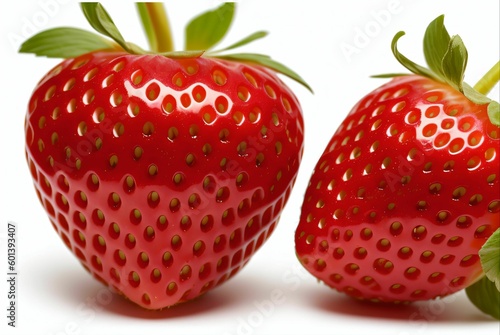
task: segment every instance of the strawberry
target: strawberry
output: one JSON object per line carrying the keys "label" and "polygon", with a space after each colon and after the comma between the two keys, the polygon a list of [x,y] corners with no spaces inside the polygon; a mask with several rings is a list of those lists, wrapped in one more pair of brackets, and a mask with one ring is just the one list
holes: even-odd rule
{"label": "strawberry", "polygon": [[[275,71],[288,75],[306,85],[295,73],[266,56],[254,54],[226,54],[208,50],[225,34],[233,15],[234,3],[227,3],[194,19],[187,28],[187,51],[173,51],[162,31],[147,31],[155,52],[145,52],[135,45],[124,41],[107,13],[99,3],[83,3],[82,8],[90,24],[99,32],[113,39],[117,43],[88,32],[71,28],[59,28],[43,32],[24,43],[20,51],[45,56],[67,58],[42,78],[32,94],[26,118],[26,156],[37,194],[56,232],[85,268],[97,279],[146,309],[159,309],[192,299],[224,282],[238,272],[269,237],[292,190],[303,151],[303,117],[297,98],[277,76]],[[166,23],[161,4],[138,4],[145,26],[160,27]],[[228,50],[264,36],[265,32],[258,32],[223,50]]]}
{"label": "strawberry", "polygon": [[[500,226],[500,167],[499,163],[500,129],[498,103],[490,100],[462,81],[467,52],[459,36],[449,37],[441,16],[429,25],[424,38],[425,54],[430,70],[417,65],[399,53],[395,45],[404,32],[396,35],[391,45],[396,58],[414,74],[406,75],[387,75],[395,78],[363,97],[353,108],[334,134],[316,166],[307,189],[295,238],[297,255],[300,261],[309,272],[329,286],[356,298],[384,302],[407,302],[445,296],[469,286],[480,279],[483,273],[478,253],[485,242]],[[485,92],[498,81],[498,63],[485,78],[476,88]]]}

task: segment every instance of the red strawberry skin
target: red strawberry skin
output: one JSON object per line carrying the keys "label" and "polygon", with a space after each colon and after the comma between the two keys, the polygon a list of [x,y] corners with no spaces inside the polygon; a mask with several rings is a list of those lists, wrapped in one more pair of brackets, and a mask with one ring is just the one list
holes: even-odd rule
{"label": "red strawberry skin", "polygon": [[316,166],[305,195],[300,221],[295,236],[297,255],[304,267],[324,283],[353,297],[375,301],[396,302],[424,300],[447,295],[464,288],[476,281],[482,272],[477,252],[487,239],[500,225],[499,148],[500,129],[489,122],[486,105],[476,105],[446,85],[417,75],[396,78],[365,96],[352,110],[332,138]]}
{"label": "red strawberry skin", "polygon": [[92,275],[139,305],[149,309],[158,309],[191,299],[222,283],[239,271],[273,231],[293,186],[303,151],[303,125],[302,112],[295,96],[272,72],[258,66],[206,58],[172,59],[156,55],[132,55],[124,53],[96,52],[65,60],[46,75],[34,90],[26,118],[26,154],[36,190],[54,228],[67,246]]}

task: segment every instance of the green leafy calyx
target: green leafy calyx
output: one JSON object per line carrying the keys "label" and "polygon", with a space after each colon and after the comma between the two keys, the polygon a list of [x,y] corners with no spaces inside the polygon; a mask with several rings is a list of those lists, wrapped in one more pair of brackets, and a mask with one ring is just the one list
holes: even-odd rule
{"label": "green leafy calyx", "polygon": [[482,247],[479,252],[480,261],[485,275],[481,280],[466,289],[467,294],[472,303],[482,311],[500,320],[500,228],[493,233]]}
{"label": "green leafy calyx", "polygon": [[470,301],[480,310],[484,313],[490,315],[495,318],[500,320],[500,292],[496,289],[495,284],[485,277],[482,277],[479,281],[470,286],[466,288],[466,293]]}
{"label": "green leafy calyx", "polygon": [[228,31],[234,17],[235,3],[224,3],[213,10],[204,13],[196,17],[189,22],[185,31],[185,51],[174,51],[170,30],[163,4],[159,3],[140,3],[136,4],[151,50],[147,51],[132,43],[126,41],[116,26],[108,13],[100,3],[81,3],[81,8],[88,22],[98,34],[75,28],[56,28],[47,30],[35,35],[24,42],[19,51],[23,53],[33,53],[39,56],[58,58],[72,58],[85,53],[101,50],[106,51],[121,50],[133,54],[158,54],[171,58],[187,58],[204,56],[238,61],[251,62],[271,69],[289,77],[303,85],[312,92],[310,86],[296,73],[284,65],[264,55],[247,53],[243,54],[226,54],[227,51],[240,47],[266,36],[266,32],[258,31],[227,47],[217,50],[212,50],[224,37]]}
{"label": "green leafy calyx", "polygon": [[54,58],[72,58],[90,52],[97,50],[111,50],[119,47],[113,41],[101,37],[101,36],[91,32],[76,28],[66,27],[61,27],[48,30],[41,32],[34,37],[29,39],[23,43],[19,51],[22,53],[33,53],[38,56],[44,56]]}
{"label": "green leafy calyx", "polygon": [[211,11],[206,12],[196,17],[189,22],[185,30],[185,50],[208,50],[218,43],[227,33],[233,19],[235,4],[233,3],[224,3],[219,7]]}
{"label": "green leafy calyx", "polygon": [[487,278],[494,283],[498,291],[500,291],[500,227],[490,237],[482,247],[479,252],[480,259],[483,270]]}
{"label": "green leafy calyx", "polygon": [[[392,51],[396,59],[406,68],[413,73],[423,76],[448,84],[456,90],[462,93],[470,100],[477,104],[488,104],[488,114],[492,123],[500,127],[500,115],[498,109],[498,103],[486,97],[486,95],[500,79],[500,66],[498,62],[473,88],[464,82],[465,71],[468,59],[468,52],[462,40],[459,35],[450,36],[444,25],[444,15],[441,15],[429,24],[426,30],[423,43],[424,55],[428,68],[422,66],[415,63],[406,57],[398,50],[397,43],[401,37],[406,34],[402,31],[398,32],[394,37],[391,44]],[[403,75],[407,74],[384,74],[373,77],[385,78]]]}

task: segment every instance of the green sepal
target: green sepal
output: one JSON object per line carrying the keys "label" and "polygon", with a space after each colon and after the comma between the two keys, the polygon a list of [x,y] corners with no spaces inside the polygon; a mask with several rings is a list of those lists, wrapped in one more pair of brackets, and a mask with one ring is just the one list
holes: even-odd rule
{"label": "green sepal", "polygon": [[477,104],[487,104],[491,103],[492,100],[486,96],[480,93],[473,88],[469,85],[463,81],[462,86],[463,92],[466,97],[473,102]]}
{"label": "green sepal", "polygon": [[482,268],[485,275],[476,283],[466,288],[467,295],[473,304],[479,309],[485,313],[490,315],[500,320],[500,227],[492,234],[478,252]]}
{"label": "green sepal", "polygon": [[498,102],[494,101],[493,101],[489,103],[487,111],[489,118],[491,123],[499,127],[500,127],[500,105]]}
{"label": "green sepal", "polygon": [[204,54],[204,50],[188,50],[184,51],[171,51],[157,54],[170,58],[174,59],[189,58],[196,58],[200,57]]}
{"label": "green sepal", "polygon": [[265,38],[268,34],[268,33],[264,31],[258,31],[248,36],[237,42],[232,44],[229,46],[219,50],[214,51],[210,52],[214,54],[221,52],[234,49],[243,46],[252,42],[258,39]]}
{"label": "green sepal", "polygon": [[411,74],[405,73],[386,73],[388,74],[383,74],[373,75],[369,76],[372,78],[391,78],[396,77],[407,76]]}
{"label": "green sepal", "polygon": [[[423,40],[424,54],[429,69],[415,63],[400,53],[397,47],[397,43],[401,37],[405,35],[404,31],[398,32],[394,37],[391,43],[391,49],[396,59],[406,68],[411,72],[449,85],[458,91],[464,94],[468,99],[477,104],[488,104],[488,115],[491,123],[500,127],[500,117],[498,109],[498,103],[485,96],[499,80],[499,62],[473,87],[463,81],[468,58],[467,50],[460,36],[456,35],[451,38],[444,25],[444,15],[440,15],[428,25]],[[371,76],[374,78],[388,78],[405,75],[397,73],[383,74]]]}
{"label": "green sepal", "polygon": [[38,56],[43,56],[51,58],[72,58],[92,51],[103,50],[116,49],[118,46],[111,41],[103,38],[97,34],[77,28],[65,27],[55,28],[40,32],[27,40],[21,45],[19,52],[24,53],[32,53]]}
{"label": "green sepal", "polygon": [[482,247],[479,252],[480,261],[484,272],[487,278],[494,283],[498,291],[500,291],[500,228],[498,228],[488,239]]}
{"label": "green sepal", "polygon": [[185,32],[185,50],[208,50],[218,43],[226,34],[232,22],[234,14],[235,4],[233,3],[225,3],[215,9],[204,13],[196,17],[188,23]]}
{"label": "green sepal", "polygon": [[426,68],[419,65],[415,63],[400,53],[397,47],[397,43],[400,38],[405,35],[405,31],[399,31],[394,37],[391,43],[391,48],[393,53],[395,57],[399,62],[402,65],[406,68],[412,73],[417,74],[430,78],[435,78],[435,74]]}
{"label": "green sepal", "polygon": [[242,62],[248,62],[257,64],[269,68],[290,78],[296,81],[308,89],[312,93],[313,93],[312,89],[305,81],[302,77],[292,70],[284,65],[272,59],[266,55],[251,53],[237,53],[239,54],[221,55],[216,57],[218,58],[230,60]]}
{"label": "green sepal", "polygon": [[480,310],[484,313],[489,315],[495,318],[500,320],[500,293],[497,289],[494,283],[485,276],[478,281],[470,286],[466,288],[466,293],[470,301]]}
{"label": "green sepal", "polygon": [[[170,51],[170,43],[165,43],[161,49],[169,51],[163,52],[148,52],[132,43],[126,42],[108,13],[100,3],[81,3],[82,10],[90,25],[98,32],[112,39],[114,41],[107,40],[96,34],[73,28],[59,28],[46,31],[36,35],[25,42],[21,47],[20,52],[29,52],[41,56],[64,58],[76,57],[82,54],[102,49],[123,50],[132,54],[156,54],[171,58],[195,58],[200,57],[208,50],[221,40],[227,32],[232,21],[235,7],[235,3],[225,3],[213,10],[200,15],[191,21],[186,30],[186,51]],[[243,53],[228,55],[220,55],[221,52],[238,48],[263,37],[267,36],[267,32],[258,31],[225,48],[207,53],[206,56],[243,62],[249,62],[261,65],[287,76],[303,85],[312,92],[311,88],[299,75],[289,68],[265,55],[249,53]],[[157,22],[148,17],[146,3],[139,3],[137,7],[149,41],[154,48],[158,48],[157,29],[164,31],[169,30],[165,15],[156,18]],[[163,6],[155,6],[156,10],[163,9]]]}
{"label": "green sepal", "polygon": [[87,20],[92,27],[98,32],[112,39],[126,51],[132,54],[142,54],[146,53],[146,52],[134,44],[126,42],[111,18],[107,12],[104,8],[100,3],[87,2],[85,3],[81,3],[81,7],[84,14]]}
{"label": "green sepal", "polygon": [[479,105],[484,104],[488,104],[487,111],[490,122],[494,125],[500,127],[500,107],[499,103],[495,101],[490,99],[486,96],[480,93],[469,85],[463,81],[463,94],[471,101]]}
{"label": "green sepal", "polygon": [[447,83],[449,84],[457,90],[463,92],[462,86],[466,67],[468,58],[468,54],[464,44],[460,36],[456,35],[451,38],[449,43],[448,48],[443,58],[442,62],[442,66],[443,76]]}
{"label": "green sepal", "polygon": [[441,15],[429,24],[424,35],[423,48],[426,62],[430,69],[438,75],[443,76],[442,61],[447,51],[450,40],[450,36],[444,25],[444,15]]}

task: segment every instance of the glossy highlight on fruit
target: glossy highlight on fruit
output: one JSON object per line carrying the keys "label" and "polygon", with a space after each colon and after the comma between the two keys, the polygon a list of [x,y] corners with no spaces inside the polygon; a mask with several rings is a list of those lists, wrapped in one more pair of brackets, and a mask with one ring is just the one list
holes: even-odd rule
{"label": "glossy highlight on fruit", "polygon": [[[500,234],[500,105],[486,96],[500,79],[500,62],[494,65],[473,88],[463,81],[467,59],[467,50],[459,35],[450,36],[444,26],[444,15],[430,22],[424,36],[424,53],[429,69],[418,65],[399,52],[397,42],[405,34],[402,30],[393,37],[391,47],[395,58],[412,73],[379,75],[375,77],[393,79],[365,96],[355,105],[334,134],[316,165],[305,194],[300,221],[295,233],[296,253],[299,260],[310,273],[329,286],[354,298],[376,302],[405,303],[442,297],[466,288],[470,300],[482,311],[499,319],[500,278],[497,242]],[[492,292],[498,293],[498,297],[491,297]]]}
{"label": "glossy highlight on fruit", "polygon": [[[56,230],[66,244],[94,276],[125,293],[128,298],[150,308],[155,308],[192,298],[226,280],[241,269],[272,232],[295,180],[302,152],[303,122],[298,104],[292,93],[284,88],[275,75],[264,69],[220,60],[198,59],[173,60],[159,56],[137,56],[125,54],[95,53],[64,61],[47,75],[36,88],[32,98],[26,124],[27,157],[38,194]],[[222,92],[239,92],[232,97]]]}
{"label": "glossy highlight on fruit", "polygon": [[[102,39],[81,47],[92,51],[67,58],[45,75],[35,88],[29,103],[25,124],[26,156],[37,194],[56,232],[80,262],[95,278],[140,306],[149,309],[160,309],[193,299],[228,280],[244,267],[251,257],[272,234],[293,187],[303,152],[304,126],[301,108],[295,96],[272,69],[275,65],[292,76],[296,74],[262,54],[269,66],[263,66],[257,61],[243,61],[254,54],[203,56],[204,51],[153,53],[144,52],[117,35],[111,20],[100,4],[84,3],[82,8],[92,26],[112,38],[121,47]],[[60,55],[49,47],[65,43],[71,47],[75,40],[66,38],[68,33],[92,39],[97,35],[83,31],[57,28],[35,36],[23,45],[21,50],[51,57]],[[224,4],[214,12],[207,13],[215,24],[223,18],[229,26],[234,4]],[[243,44],[266,34],[257,33],[238,43]],[[154,9],[158,9],[156,4],[144,4]]]}
{"label": "glossy highlight on fruit", "polygon": [[499,162],[498,158],[500,141],[498,127],[489,124],[486,105],[475,105],[458,92],[454,94],[443,84],[418,76],[397,77],[366,96],[355,106],[329,143],[316,167],[305,196],[300,223],[296,232],[296,245],[298,257],[307,269],[326,284],[357,298],[372,299],[380,301],[405,301],[424,300],[447,295],[467,287],[483,274],[477,253],[486,240],[500,226]]}

